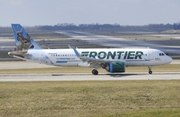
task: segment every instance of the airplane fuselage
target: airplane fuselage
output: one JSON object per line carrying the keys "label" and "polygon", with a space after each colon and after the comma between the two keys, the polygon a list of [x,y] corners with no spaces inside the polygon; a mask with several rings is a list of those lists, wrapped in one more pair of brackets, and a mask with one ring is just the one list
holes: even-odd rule
{"label": "airplane fuselage", "polygon": [[[112,49],[77,49],[77,50],[81,55],[82,56],[92,58],[99,60],[118,61],[124,62],[126,66],[154,66],[166,64],[170,63],[172,61],[171,57],[170,57],[166,55],[161,51],[160,50],[145,48],[147,49],[139,49],[135,48],[129,49],[124,49],[114,48]],[[88,62],[84,62],[79,59],[74,52],[73,49],[43,49],[39,50],[28,50],[28,54],[33,55],[31,56],[26,56],[26,58],[24,59],[30,60],[41,63],[50,65],[61,66],[76,66],[91,67],[89,63]]]}

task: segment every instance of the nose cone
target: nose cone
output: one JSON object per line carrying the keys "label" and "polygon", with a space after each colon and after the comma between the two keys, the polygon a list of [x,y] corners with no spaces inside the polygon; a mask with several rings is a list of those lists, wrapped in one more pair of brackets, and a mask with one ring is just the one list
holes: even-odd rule
{"label": "nose cone", "polygon": [[166,60],[167,64],[171,63],[172,62],[172,58],[168,56],[167,55],[167,59]]}

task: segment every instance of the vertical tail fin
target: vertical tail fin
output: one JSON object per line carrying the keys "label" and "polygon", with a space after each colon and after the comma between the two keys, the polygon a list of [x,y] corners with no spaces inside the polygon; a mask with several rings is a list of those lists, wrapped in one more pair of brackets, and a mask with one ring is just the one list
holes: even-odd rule
{"label": "vertical tail fin", "polygon": [[17,48],[17,51],[27,51],[29,49],[41,49],[29,35],[20,24],[12,24],[12,28],[14,35],[15,40]]}

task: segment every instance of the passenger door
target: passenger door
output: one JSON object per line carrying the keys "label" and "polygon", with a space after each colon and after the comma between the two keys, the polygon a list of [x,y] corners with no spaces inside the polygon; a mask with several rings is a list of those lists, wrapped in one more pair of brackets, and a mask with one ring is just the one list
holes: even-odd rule
{"label": "passenger door", "polygon": [[150,54],[148,54],[149,58],[149,60],[154,60],[154,55],[152,51],[150,49],[148,53]]}

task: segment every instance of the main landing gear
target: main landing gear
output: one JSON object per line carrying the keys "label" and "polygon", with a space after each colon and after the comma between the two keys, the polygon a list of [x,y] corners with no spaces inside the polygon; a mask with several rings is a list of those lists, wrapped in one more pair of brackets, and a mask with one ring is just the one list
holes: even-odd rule
{"label": "main landing gear", "polygon": [[98,71],[95,69],[93,69],[92,72],[93,75],[98,75]]}
{"label": "main landing gear", "polygon": [[152,74],[151,66],[148,66],[149,70],[149,74]]}
{"label": "main landing gear", "polygon": [[[95,69],[93,69],[92,72],[93,75],[98,75],[98,71]],[[149,70],[149,74],[152,74],[151,66],[148,66]]]}

